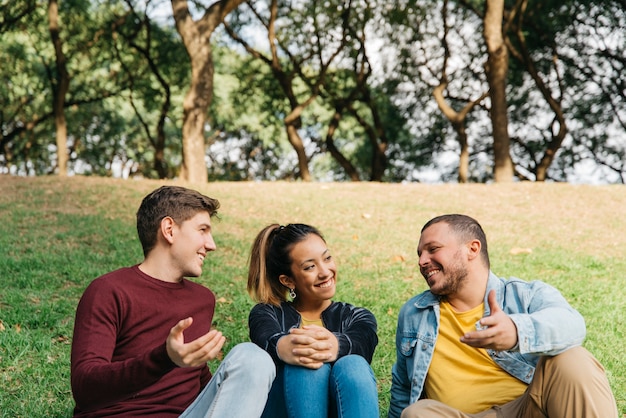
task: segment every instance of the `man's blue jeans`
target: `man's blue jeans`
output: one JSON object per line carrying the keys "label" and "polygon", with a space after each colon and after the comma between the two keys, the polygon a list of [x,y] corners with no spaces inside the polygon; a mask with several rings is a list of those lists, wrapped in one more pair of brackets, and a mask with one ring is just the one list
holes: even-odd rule
{"label": "man's blue jeans", "polygon": [[196,399],[184,412],[179,418],[233,418],[237,417],[242,418],[259,417],[263,409],[276,373],[275,365],[268,353],[254,344],[249,342],[236,345],[223,360],[209,382]]}
{"label": "man's blue jeans", "polygon": [[266,418],[325,418],[329,417],[346,418],[379,418],[378,395],[376,382],[372,369],[363,357],[356,355],[349,355],[341,358],[333,364],[324,364],[320,369],[314,370],[299,366],[285,365],[278,373],[271,390],[268,401],[262,416]]}

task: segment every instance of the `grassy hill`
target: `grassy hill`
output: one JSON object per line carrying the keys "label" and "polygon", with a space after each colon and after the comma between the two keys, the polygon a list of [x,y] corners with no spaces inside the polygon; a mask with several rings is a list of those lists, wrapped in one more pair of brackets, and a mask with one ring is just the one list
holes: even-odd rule
{"label": "grassy hill", "polygon": [[[522,183],[506,185],[440,185],[359,183],[212,183],[196,189],[222,201],[220,220],[213,225],[218,250],[207,258],[203,275],[197,280],[215,291],[218,301],[215,324],[228,337],[228,347],[247,339],[247,314],[253,303],[244,290],[249,249],[256,232],[269,223],[305,222],[316,226],[324,233],[338,266],[338,298],[371,309],[378,319],[380,341],[373,364],[380,388],[381,414],[386,414],[389,396],[390,372],[395,357],[394,344],[395,323],[400,306],[410,297],[426,288],[418,270],[416,248],[422,225],[433,216],[453,212],[469,214],[481,222],[488,236],[492,268],[497,275],[543,280],[559,288],[572,305],[580,311],[587,321],[588,335],[585,344],[605,366],[622,415],[626,413],[626,196],[626,187]],[[165,182],[78,177],[63,179],[55,177],[23,178],[0,176],[0,403],[1,417],[69,417],[73,406],[69,382],[69,356],[75,307],[83,290],[92,279],[111,270],[141,262],[141,249],[135,232],[134,215],[143,196]]]}

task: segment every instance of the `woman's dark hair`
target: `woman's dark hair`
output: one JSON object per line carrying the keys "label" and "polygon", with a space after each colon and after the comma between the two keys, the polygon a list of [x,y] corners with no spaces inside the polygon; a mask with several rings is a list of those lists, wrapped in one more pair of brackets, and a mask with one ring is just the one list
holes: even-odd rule
{"label": "woman's dark hair", "polygon": [[281,275],[292,276],[291,266],[292,262],[290,253],[294,245],[306,239],[309,235],[314,234],[325,240],[319,230],[309,225],[296,223],[284,226],[277,224],[271,224],[260,231],[253,244],[250,255],[247,288],[249,293],[255,301],[279,306],[282,301],[287,300],[287,288],[278,280]]}

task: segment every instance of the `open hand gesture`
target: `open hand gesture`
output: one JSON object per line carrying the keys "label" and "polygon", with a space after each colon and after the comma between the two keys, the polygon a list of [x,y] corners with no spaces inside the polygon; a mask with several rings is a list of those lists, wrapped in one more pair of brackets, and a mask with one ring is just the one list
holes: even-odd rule
{"label": "open hand gesture", "polygon": [[490,309],[490,315],[482,318],[480,322],[482,326],[488,327],[483,330],[468,332],[461,337],[460,341],[473,347],[486,348],[501,351],[509,350],[517,344],[517,329],[515,323],[505,314],[497,303],[496,298],[495,290],[491,290],[488,296],[488,301]]}
{"label": "open hand gesture", "polygon": [[178,322],[171,330],[166,341],[166,346],[167,352],[171,360],[179,367],[195,367],[202,366],[217,357],[221,350],[225,342],[225,338],[221,332],[212,329],[207,333],[188,343],[184,343],[184,337],[183,332],[193,323],[193,318],[189,317]]}

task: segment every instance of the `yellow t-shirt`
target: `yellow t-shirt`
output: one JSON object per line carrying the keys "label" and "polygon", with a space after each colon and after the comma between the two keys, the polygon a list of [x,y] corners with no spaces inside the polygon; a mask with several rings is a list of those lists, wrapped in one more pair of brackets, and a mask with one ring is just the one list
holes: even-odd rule
{"label": "yellow t-shirt", "polygon": [[484,310],[484,304],[465,312],[456,312],[448,302],[441,302],[440,307],[441,316],[439,334],[437,339],[433,356],[425,383],[425,393],[428,398],[437,400],[466,413],[477,413],[488,409],[495,405],[501,405],[522,395],[527,385],[500,368],[489,356],[485,349],[472,347],[463,343],[458,339],[467,332],[475,330],[475,322],[481,318]]}
{"label": "yellow t-shirt", "polygon": [[301,315],[301,328],[307,325],[317,325],[322,327],[324,326],[322,321],[321,318],[319,319],[312,320],[308,319]]}

